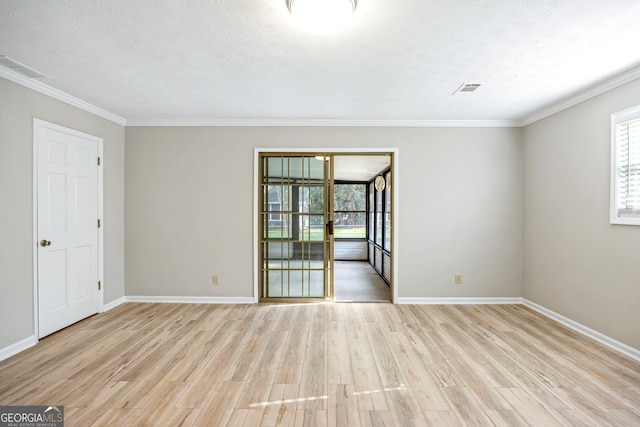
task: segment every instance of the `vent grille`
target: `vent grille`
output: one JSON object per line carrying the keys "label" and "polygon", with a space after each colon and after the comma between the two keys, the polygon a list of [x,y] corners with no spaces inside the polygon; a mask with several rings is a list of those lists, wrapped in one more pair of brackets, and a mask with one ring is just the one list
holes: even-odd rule
{"label": "vent grille", "polygon": [[10,58],[5,55],[0,55],[0,65],[11,70],[12,71],[30,78],[48,78],[47,76]]}
{"label": "vent grille", "polygon": [[481,85],[482,84],[472,84],[464,83],[458,87],[452,94],[453,96],[457,93],[469,93],[473,92],[478,89]]}

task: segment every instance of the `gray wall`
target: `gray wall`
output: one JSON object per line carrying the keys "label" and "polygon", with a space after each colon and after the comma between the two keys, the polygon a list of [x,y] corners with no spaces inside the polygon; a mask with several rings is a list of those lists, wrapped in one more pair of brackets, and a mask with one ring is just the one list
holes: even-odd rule
{"label": "gray wall", "polygon": [[35,244],[32,221],[33,215],[33,130],[33,117],[65,126],[103,138],[104,166],[104,247],[105,251],[104,300],[106,304],[124,295],[124,127],[91,114],[0,77],[0,231],[3,241],[0,247],[0,336],[0,349],[32,336],[34,331],[33,276],[33,249]]}
{"label": "gray wall", "polygon": [[549,309],[635,348],[640,349],[640,226],[609,225],[610,139],[610,114],[638,104],[640,97],[640,79],[525,127],[523,133],[525,149],[524,297]]}
{"label": "gray wall", "polygon": [[[308,147],[399,148],[399,261],[398,284],[400,297],[523,297],[636,348],[640,348],[640,285],[640,227],[609,225],[609,114],[637,104],[640,97],[640,81],[632,82],[521,129],[457,128],[160,128],[126,128],[121,126],[0,78],[0,228],[5,242],[0,248],[0,349],[33,334],[32,197],[32,118],[36,117],[104,138],[105,232],[105,304],[127,295],[231,296],[250,297],[253,292],[253,147]],[[453,273],[463,273],[464,285],[453,285]],[[213,273],[221,275],[221,286],[209,285]]]}
{"label": "gray wall", "polygon": [[[519,297],[522,293],[522,182],[523,153],[520,129],[465,128],[331,128],[127,127],[126,132],[126,179],[125,200],[126,294],[145,296],[222,296],[251,297],[253,293],[253,147],[276,148],[300,147],[317,148],[347,147],[358,148],[399,148],[399,232],[397,253],[399,257],[399,297]],[[454,273],[463,273],[464,285],[453,285]],[[221,286],[211,286],[211,274],[220,274]]]}

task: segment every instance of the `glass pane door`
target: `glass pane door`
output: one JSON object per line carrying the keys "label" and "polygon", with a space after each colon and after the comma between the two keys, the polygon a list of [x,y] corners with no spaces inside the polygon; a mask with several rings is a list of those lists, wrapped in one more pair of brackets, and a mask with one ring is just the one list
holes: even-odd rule
{"label": "glass pane door", "polygon": [[332,269],[332,228],[331,186],[332,164],[330,155],[288,155],[261,154],[260,232],[261,240],[260,254],[261,260],[260,287],[261,299],[323,299],[331,297]]}

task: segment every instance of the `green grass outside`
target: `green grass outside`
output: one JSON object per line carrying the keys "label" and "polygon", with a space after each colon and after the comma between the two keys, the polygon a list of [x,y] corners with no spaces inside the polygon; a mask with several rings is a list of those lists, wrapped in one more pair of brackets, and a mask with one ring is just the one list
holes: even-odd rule
{"label": "green grass outside", "polygon": [[[360,227],[358,228],[334,228],[334,238],[366,238],[366,227]],[[314,228],[305,230],[300,236],[301,240],[321,241],[324,237],[323,228]],[[282,230],[268,230],[268,238],[278,239],[282,238]]]}

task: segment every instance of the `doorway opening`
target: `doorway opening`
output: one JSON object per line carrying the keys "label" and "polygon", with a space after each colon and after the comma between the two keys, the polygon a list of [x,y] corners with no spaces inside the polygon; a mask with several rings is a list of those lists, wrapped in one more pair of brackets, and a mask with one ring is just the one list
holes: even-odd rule
{"label": "doorway opening", "polygon": [[371,150],[279,150],[255,149],[256,184],[254,194],[257,208],[255,212],[256,226],[254,233],[256,259],[254,297],[257,302],[348,301],[393,302],[397,293],[393,276],[397,259],[393,250],[395,239],[395,192],[394,165],[397,161],[397,149]]}

